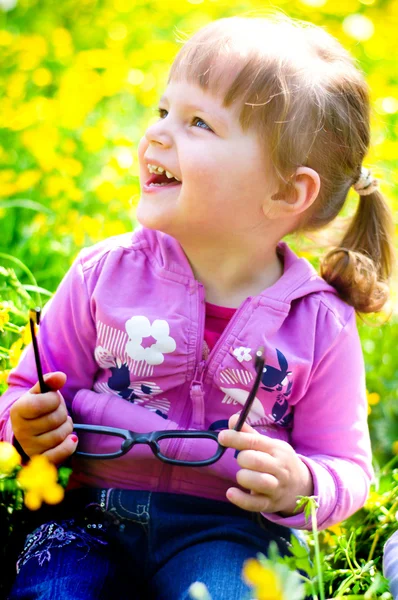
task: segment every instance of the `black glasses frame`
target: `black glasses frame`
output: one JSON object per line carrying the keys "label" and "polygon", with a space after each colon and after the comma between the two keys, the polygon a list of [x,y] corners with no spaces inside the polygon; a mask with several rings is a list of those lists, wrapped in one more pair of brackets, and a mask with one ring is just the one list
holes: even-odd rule
{"label": "black glasses frame", "polygon": [[[207,430],[200,431],[196,430],[169,430],[140,433],[125,429],[97,425],[79,424],[74,424],[74,432],[82,431],[115,436],[124,439],[119,450],[114,452],[103,454],[90,453],[77,450],[75,454],[82,457],[93,459],[108,459],[117,458],[126,454],[135,444],[144,444],[149,446],[156,457],[163,462],[173,465],[199,467],[212,465],[221,458],[227,449],[219,444],[218,439],[219,432]],[[211,458],[197,461],[190,461],[171,458],[164,455],[158,443],[164,439],[173,439],[210,439],[216,441],[218,445],[217,451]],[[265,362],[264,348],[260,347],[256,352],[255,359],[256,376],[251,389],[234,428],[235,431],[240,431],[245,422],[257,393],[260,384]],[[44,382],[39,350],[35,330],[35,324],[39,324],[41,311],[39,307],[29,311],[30,326],[35,359],[40,389],[43,394],[51,389]]]}

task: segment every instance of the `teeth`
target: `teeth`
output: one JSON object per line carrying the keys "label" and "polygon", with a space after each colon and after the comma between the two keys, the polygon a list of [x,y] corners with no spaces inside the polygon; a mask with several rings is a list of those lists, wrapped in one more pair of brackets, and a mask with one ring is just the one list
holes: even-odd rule
{"label": "teeth", "polygon": [[148,170],[152,173],[162,174],[166,170],[162,168],[162,167],[149,164],[148,165]]}
{"label": "teeth", "polygon": [[165,173],[166,175],[169,179],[174,178],[178,181],[182,181],[176,177],[170,172],[159,166],[149,164],[147,165],[149,173],[153,173],[160,174]]}

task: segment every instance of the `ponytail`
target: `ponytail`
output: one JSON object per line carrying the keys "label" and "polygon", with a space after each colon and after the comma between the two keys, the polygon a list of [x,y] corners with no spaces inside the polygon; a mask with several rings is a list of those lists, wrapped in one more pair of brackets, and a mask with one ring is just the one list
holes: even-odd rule
{"label": "ponytail", "polygon": [[394,259],[393,238],[394,227],[392,214],[382,194],[376,189],[366,195],[360,195],[359,206],[339,247],[335,248],[326,255],[321,264],[321,275],[330,284],[337,289],[339,295],[359,313],[368,313],[381,311],[389,296],[389,289],[388,282],[391,277]]}

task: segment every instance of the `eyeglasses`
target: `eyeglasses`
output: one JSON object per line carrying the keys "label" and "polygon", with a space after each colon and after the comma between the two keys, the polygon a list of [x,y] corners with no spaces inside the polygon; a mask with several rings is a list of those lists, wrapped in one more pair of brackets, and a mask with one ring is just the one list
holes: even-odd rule
{"label": "eyeglasses", "polygon": [[[223,455],[227,448],[219,444],[218,439],[219,432],[208,430],[169,430],[140,433],[125,429],[97,425],[81,424],[74,423],[74,432],[84,432],[88,435],[79,436],[78,448],[75,454],[84,458],[99,459],[109,459],[121,457],[131,450],[134,445],[145,445],[149,447],[157,458],[167,464],[193,467],[208,466],[218,461]],[[257,393],[260,383],[265,361],[264,348],[260,347],[256,352],[254,360],[256,375],[252,386],[234,429],[240,432],[245,422]],[[30,326],[35,359],[40,389],[42,393],[51,389],[44,383],[37,340],[35,332],[35,325],[40,323],[40,309],[36,308],[29,311]],[[183,440],[190,440],[188,455],[191,459],[177,458]],[[102,452],[94,451],[99,447],[98,441],[101,441]]]}

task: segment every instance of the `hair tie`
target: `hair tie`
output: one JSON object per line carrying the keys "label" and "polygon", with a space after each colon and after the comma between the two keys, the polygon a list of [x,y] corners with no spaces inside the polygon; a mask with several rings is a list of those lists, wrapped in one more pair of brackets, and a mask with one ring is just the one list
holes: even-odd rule
{"label": "hair tie", "polygon": [[370,169],[365,167],[361,167],[361,173],[358,179],[353,186],[354,190],[361,196],[365,196],[371,194],[377,189],[378,189],[379,181],[378,179],[373,177]]}

